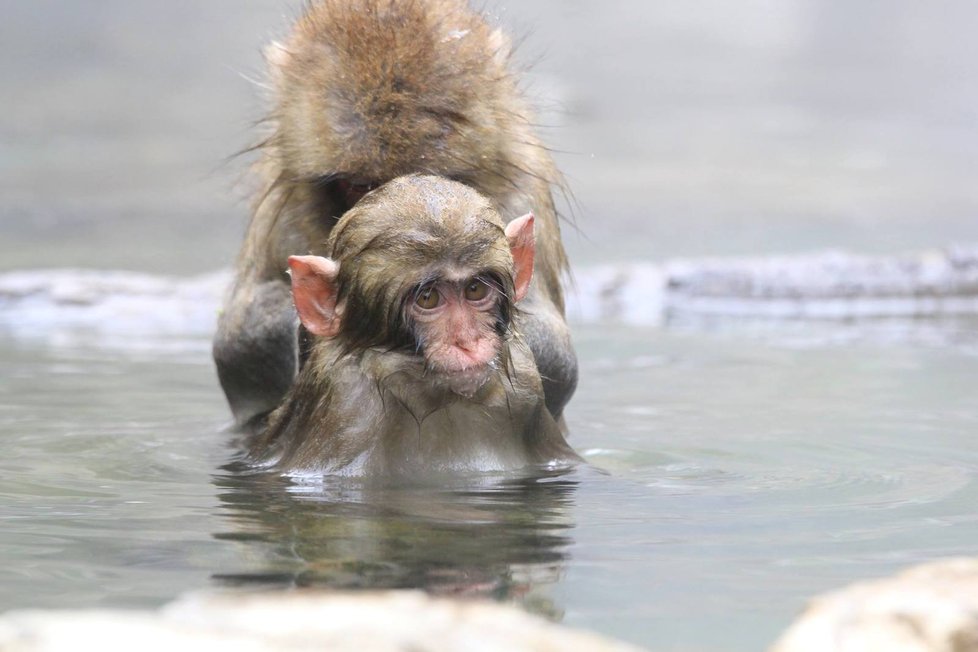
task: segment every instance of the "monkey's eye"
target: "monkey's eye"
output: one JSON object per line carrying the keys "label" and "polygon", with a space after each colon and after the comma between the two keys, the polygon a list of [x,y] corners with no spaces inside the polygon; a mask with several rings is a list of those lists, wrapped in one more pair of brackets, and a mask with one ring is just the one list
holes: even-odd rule
{"label": "monkey's eye", "polygon": [[480,301],[486,298],[489,293],[490,288],[484,281],[477,279],[472,279],[465,288],[464,295],[466,300],[474,302]]}
{"label": "monkey's eye", "polygon": [[416,304],[421,308],[427,310],[433,309],[439,305],[441,298],[439,293],[434,287],[428,287],[421,290],[416,297]]}

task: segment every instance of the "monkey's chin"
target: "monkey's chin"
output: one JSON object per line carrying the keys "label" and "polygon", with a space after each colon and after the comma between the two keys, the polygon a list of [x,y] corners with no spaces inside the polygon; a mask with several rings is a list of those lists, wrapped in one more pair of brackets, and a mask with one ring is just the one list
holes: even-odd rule
{"label": "monkey's chin", "polygon": [[454,393],[466,398],[472,398],[490,379],[493,369],[491,363],[482,365],[455,370],[440,370],[437,375],[440,384],[444,385]]}

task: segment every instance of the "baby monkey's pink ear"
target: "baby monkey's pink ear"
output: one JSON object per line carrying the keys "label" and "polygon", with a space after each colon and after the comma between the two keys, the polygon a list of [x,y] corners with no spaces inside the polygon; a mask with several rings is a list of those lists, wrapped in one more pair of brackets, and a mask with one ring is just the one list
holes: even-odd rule
{"label": "baby monkey's pink ear", "polygon": [[333,260],[317,256],[291,256],[288,260],[291,276],[293,298],[301,323],[312,334],[323,337],[333,337],[339,333],[341,324],[337,308],[339,265]]}
{"label": "baby monkey's pink ear", "polygon": [[534,216],[531,212],[512,221],[504,228],[515,266],[514,280],[515,284],[515,295],[514,300],[518,302],[525,297],[529,289],[532,278],[535,252]]}

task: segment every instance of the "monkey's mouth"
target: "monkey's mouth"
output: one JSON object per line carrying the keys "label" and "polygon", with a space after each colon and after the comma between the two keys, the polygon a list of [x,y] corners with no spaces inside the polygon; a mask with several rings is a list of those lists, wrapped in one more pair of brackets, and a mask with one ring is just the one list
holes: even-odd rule
{"label": "monkey's mouth", "polygon": [[470,398],[484,386],[491,376],[496,364],[492,362],[476,365],[461,368],[436,370],[436,375],[440,383],[446,386],[453,392],[463,397]]}

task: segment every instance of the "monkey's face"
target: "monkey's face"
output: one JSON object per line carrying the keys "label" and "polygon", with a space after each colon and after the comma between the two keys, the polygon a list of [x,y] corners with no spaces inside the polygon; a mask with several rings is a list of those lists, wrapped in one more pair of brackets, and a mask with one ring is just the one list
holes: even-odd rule
{"label": "monkey's face", "polygon": [[447,386],[457,394],[470,397],[486,382],[497,365],[506,321],[501,309],[505,297],[499,283],[489,275],[476,275],[453,280],[441,280],[423,285],[414,292],[405,308],[405,316],[415,337],[419,353],[423,355],[426,367],[436,381]]}
{"label": "monkey's face", "polygon": [[488,200],[464,184],[436,177],[413,175],[393,180],[368,194],[335,225],[327,245],[332,257],[296,256],[290,257],[294,302],[303,325],[313,335],[333,339],[342,352],[355,355],[366,351],[399,353],[390,360],[407,360],[410,367],[402,371],[415,372],[460,395],[471,396],[486,383],[501,360],[516,303],[527,295],[532,276],[534,250],[533,217],[530,213],[505,225]]}

